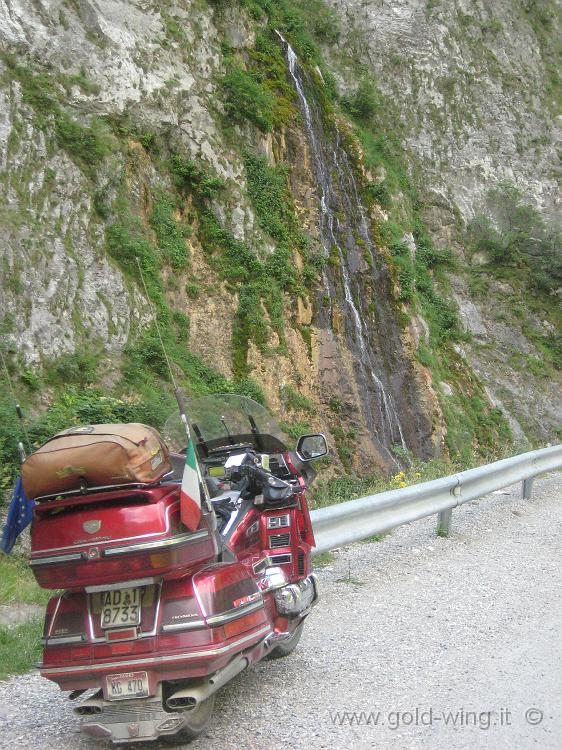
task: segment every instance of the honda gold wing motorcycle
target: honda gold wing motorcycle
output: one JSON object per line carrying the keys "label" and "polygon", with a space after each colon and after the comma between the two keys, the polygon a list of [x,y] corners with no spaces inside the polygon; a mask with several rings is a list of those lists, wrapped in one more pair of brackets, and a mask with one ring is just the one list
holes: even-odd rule
{"label": "honda gold wing motorcycle", "polygon": [[80,701],[74,709],[84,733],[118,743],[163,739],[173,742],[191,741],[205,729],[212,714],[216,691],[247,667],[266,657],[282,657],[292,652],[301,637],[304,622],[318,598],[317,582],[310,566],[314,539],[305,493],[316,474],[309,461],[327,454],[324,435],[302,435],[294,451],[288,450],[287,439],[264,408],[246,397],[226,395],[200,398],[189,403],[188,414],[202,481],[207,487],[199,526],[192,532],[180,522],[180,490],[185,462],[186,432],[180,414],[171,416],[162,433],[172,469],[158,481],[92,486],[81,479],[78,489],[35,497],[31,563],[36,579],[43,588],[62,590],[49,601],[45,617],[41,674]]}

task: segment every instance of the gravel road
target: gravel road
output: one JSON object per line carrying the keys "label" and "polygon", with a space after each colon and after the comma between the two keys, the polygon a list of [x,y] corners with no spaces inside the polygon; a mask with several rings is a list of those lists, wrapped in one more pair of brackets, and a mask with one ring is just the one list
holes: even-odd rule
{"label": "gravel road", "polygon": [[[519,485],[454,510],[452,535],[449,539],[435,538],[433,518],[397,530],[381,542],[353,545],[338,552],[332,565],[319,571],[322,600],[311,615],[298,650],[288,659],[261,663],[256,670],[241,675],[218,694],[214,720],[206,735],[189,746],[194,750],[250,750],[399,748],[524,750],[561,748],[562,733],[562,645],[561,628],[562,474],[535,481],[533,500],[523,502]],[[34,673],[0,684],[0,748],[41,748],[45,750],[91,750],[104,746],[78,733],[68,698]],[[156,750],[162,744],[136,746]]]}

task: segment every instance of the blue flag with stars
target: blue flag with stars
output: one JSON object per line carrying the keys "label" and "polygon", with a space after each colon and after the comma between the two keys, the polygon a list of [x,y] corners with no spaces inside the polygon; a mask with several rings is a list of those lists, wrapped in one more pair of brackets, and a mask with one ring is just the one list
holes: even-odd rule
{"label": "blue flag with stars", "polygon": [[18,477],[14,490],[2,536],[0,543],[0,549],[6,553],[10,553],[15,543],[17,536],[31,523],[33,516],[34,501],[28,498],[23,488],[21,477]]}

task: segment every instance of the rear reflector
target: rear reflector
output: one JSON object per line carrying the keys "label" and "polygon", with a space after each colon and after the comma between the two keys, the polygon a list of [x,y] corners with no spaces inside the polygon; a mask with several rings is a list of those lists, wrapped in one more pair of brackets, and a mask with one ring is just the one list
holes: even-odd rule
{"label": "rear reflector", "polygon": [[105,635],[107,640],[111,642],[116,641],[130,640],[137,637],[137,629],[133,627],[133,628],[110,630],[106,631]]}
{"label": "rear reflector", "polygon": [[117,643],[113,644],[110,648],[112,655],[121,655],[128,654],[132,653],[135,644],[130,641],[123,643]]}

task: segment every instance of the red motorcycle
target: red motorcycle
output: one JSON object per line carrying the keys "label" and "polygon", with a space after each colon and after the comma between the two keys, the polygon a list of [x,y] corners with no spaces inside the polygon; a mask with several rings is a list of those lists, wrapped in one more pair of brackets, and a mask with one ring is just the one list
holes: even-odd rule
{"label": "red motorcycle", "polygon": [[50,600],[45,616],[42,674],[81,701],[74,710],[79,715],[81,730],[95,737],[124,742],[152,740],[189,741],[204,731],[211,717],[216,691],[247,667],[268,656],[281,657],[291,653],[299,641],[306,617],[318,598],[317,583],[311,568],[310,552],[315,543],[304,491],[316,474],[308,462],[327,453],[324,435],[301,436],[294,452],[287,450],[286,438],[262,406],[239,395],[200,398],[189,405],[189,415],[202,477],[210,499],[197,529],[191,533],[180,521],[180,493],[186,436],[180,415],[170,418],[162,432],[171,452],[173,471],[156,484],[87,488],[59,496],[37,498],[32,533],[31,566],[41,587],[65,590]]}

